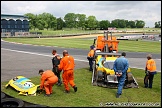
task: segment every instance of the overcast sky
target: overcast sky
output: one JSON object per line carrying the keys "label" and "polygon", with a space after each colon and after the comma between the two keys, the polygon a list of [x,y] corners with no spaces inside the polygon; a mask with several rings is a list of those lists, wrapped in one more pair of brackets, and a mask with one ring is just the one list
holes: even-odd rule
{"label": "overcast sky", "polygon": [[145,26],[148,27],[154,27],[154,23],[160,21],[161,21],[161,1],[1,1],[1,14],[19,15],[23,15],[27,13],[40,14],[44,12],[49,13],[56,17],[57,18],[61,17],[62,18],[68,13],[83,14],[87,15],[85,16],[87,17],[92,15],[95,16],[98,21],[105,20],[109,20],[110,22],[115,19],[119,19],[130,20],[134,21],[137,20],[142,20],[146,22]]}

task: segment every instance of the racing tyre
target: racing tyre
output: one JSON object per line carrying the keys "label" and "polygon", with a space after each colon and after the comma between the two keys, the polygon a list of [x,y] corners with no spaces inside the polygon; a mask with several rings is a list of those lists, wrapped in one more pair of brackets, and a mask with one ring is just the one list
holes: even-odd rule
{"label": "racing tyre", "polygon": [[6,99],[1,99],[1,106],[4,107],[23,107],[24,106],[24,102],[22,100],[14,98],[4,98]]}
{"label": "racing tyre", "polygon": [[4,99],[6,96],[6,94],[2,92],[1,93],[1,99]]}

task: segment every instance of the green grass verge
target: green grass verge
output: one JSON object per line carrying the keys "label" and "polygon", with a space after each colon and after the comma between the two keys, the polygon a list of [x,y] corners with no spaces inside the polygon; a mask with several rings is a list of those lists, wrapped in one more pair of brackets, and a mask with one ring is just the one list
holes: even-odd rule
{"label": "green grass verge", "polygon": [[86,30],[72,29],[67,29],[63,30],[55,30],[57,31],[49,30],[30,30],[30,32],[42,32],[42,35],[46,36],[50,36],[50,35],[54,36],[57,35],[58,36],[70,34],[72,35],[73,34],[84,34],[95,33],[99,33],[102,31],[98,30]]}
{"label": "green grass verge", "polygon": [[[47,31],[46,29],[42,30],[34,29],[36,30],[30,30],[30,32],[42,32],[42,35],[48,36],[53,35],[51,36],[55,35],[59,35],[72,34],[82,34],[97,33],[103,33],[104,30],[84,30],[73,28],[72,29],[68,28],[63,28],[63,30],[54,30],[56,31],[52,30],[48,29]],[[138,32],[136,31],[143,33],[147,33],[145,34],[149,33],[153,33],[160,34],[161,32],[161,28],[117,28],[117,30],[122,31],[134,31]]]}
{"label": "green grass verge", "polygon": [[[70,92],[71,93],[67,94],[63,93],[64,88],[62,84],[61,86],[54,85],[53,89],[54,93],[51,97],[44,97],[43,94],[42,94],[38,96],[22,96],[17,94],[19,93],[10,88],[5,89],[7,88],[3,87],[9,82],[2,82],[1,85],[1,90],[9,95],[23,100],[31,103],[45,105],[53,107],[99,107],[102,102],[103,107],[104,106],[108,106],[106,104],[111,102],[118,103],[128,103],[126,102],[133,103],[141,104],[148,103],[157,104],[159,108],[160,105],[161,107],[161,73],[157,73],[154,77],[153,88],[151,89],[147,88],[143,88],[144,84],[143,83],[144,74],[145,76],[144,70],[139,69],[131,68],[132,73],[139,85],[139,88],[133,88],[123,89],[123,93],[121,97],[122,98],[116,98],[115,96],[117,89],[104,88],[102,87],[96,86],[92,86],[91,81],[92,73],[88,71],[88,68],[83,68],[81,69],[77,69],[74,74],[75,78],[75,82],[79,90],[75,93],[71,87]],[[40,76],[38,76],[30,78],[34,84],[39,84],[40,78]]]}
{"label": "green grass verge", "polygon": [[[50,46],[54,46],[70,48],[84,49],[88,49],[89,51],[89,46],[93,44],[93,41],[94,37],[86,39],[84,38],[73,38],[69,39],[65,38],[1,38],[4,40],[12,42],[17,42],[26,44],[41,45]],[[146,41],[138,40],[140,41],[126,40],[120,40],[119,43],[118,47],[119,51],[138,52],[144,52],[160,54],[161,52],[161,42],[157,41]]]}

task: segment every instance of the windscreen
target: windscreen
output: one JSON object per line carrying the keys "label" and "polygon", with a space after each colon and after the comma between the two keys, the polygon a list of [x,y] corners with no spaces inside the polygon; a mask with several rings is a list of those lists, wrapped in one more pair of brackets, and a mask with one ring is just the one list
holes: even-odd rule
{"label": "windscreen", "polygon": [[104,67],[109,69],[113,69],[114,61],[105,61],[103,64]]}

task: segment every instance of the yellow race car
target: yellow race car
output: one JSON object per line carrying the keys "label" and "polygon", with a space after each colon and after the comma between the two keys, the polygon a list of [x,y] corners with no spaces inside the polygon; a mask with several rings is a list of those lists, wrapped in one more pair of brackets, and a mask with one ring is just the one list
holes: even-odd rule
{"label": "yellow race car", "polygon": [[[113,66],[114,62],[117,58],[118,57],[122,55],[118,53],[111,53],[96,51],[94,63],[93,68],[92,80],[92,84],[95,85],[106,87],[113,88],[117,88],[118,82],[117,75],[115,75],[115,73],[113,69]],[[138,84],[132,74],[130,68],[128,68],[127,72],[127,76],[125,80],[125,86],[123,87],[128,88],[138,88]]]}
{"label": "yellow race car", "polygon": [[23,76],[17,76],[13,78],[4,86],[7,88],[10,86],[11,87],[18,91],[19,91],[20,96],[21,95],[23,95],[28,96],[26,95],[36,96],[38,88],[40,87],[40,85],[36,85],[31,82],[31,80]]}

